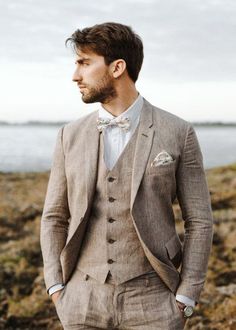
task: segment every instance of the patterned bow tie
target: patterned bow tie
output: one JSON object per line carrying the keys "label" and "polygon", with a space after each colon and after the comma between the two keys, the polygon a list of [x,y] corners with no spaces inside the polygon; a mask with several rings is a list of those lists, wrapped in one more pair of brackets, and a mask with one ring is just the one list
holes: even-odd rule
{"label": "patterned bow tie", "polygon": [[124,118],[116,119],[106,119],[98,118],[97,123],[97,127],[100,133],[101,131],[102,133],[103,129],[104,129],[110,126],[110,127],[115,126],[120,127],[122,130],[127,131],[129,130],[131,124],[130,122],[130,118],[126,117]]}

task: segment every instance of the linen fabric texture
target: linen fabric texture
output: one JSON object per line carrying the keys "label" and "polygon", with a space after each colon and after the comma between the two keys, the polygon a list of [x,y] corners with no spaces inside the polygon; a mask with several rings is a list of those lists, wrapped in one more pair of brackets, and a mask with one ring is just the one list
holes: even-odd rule
{"label": "linen fabric texture", "polygon": [[[204,171],[201,153],[194,129],[189,123],[165,111],[155,107],[144,99],[133,155],[132,168],[129,178],[130,191],[128,220],[132,223],[146,259],[167,288],[174,294],[184,295],[198,302],[204,284],[209,256],[212,242],[212,216],[208,189]],[[44,273],[47,290],[56,283],[69,284],[77,265],[82,244],[93,208],[98,173],[99,149],[100,134],[97,129],[96,122],[98,115],[97,111],[59,129],[42,217],[40,238],[44,262]],[[175,220],[172,205],[177,196],[185,225],[185,233],[183,246],[175,230]],[[164,150],[174,159],[170,163],[152,167],[151,164],[157,155]]]}

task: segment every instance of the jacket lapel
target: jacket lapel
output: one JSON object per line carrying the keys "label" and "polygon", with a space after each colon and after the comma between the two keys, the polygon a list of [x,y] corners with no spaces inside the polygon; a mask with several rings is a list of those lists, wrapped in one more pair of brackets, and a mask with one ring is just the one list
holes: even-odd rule
{"label": "jacket lapel", "polygon": [[144,104],[141,113],[137,139],[136,142],[133,170],[131,189],[131,201],[130,208],[132,211],[133,204],[139,187],[146,167],[149,155],[151,150],[154,133],[153,126],[153,110],[151,104],[144,99]]}
{"label": "jacket lapel", "polygon": [[[85,134],[82,134],[80,138],[82,139],[83,148],[79,156],[83,157],[83,160],[81,164],[81,168],[77,170],[82,179],[85,184],[81,184],[82,189],[85,188],[84,199],[80,203],[79,223],[75,223],[72,230],[69,230],[69,235],[67,239],[67,243],[61,253],[60,259],[62,266],[64,283],[66,283],[70,277],[77,259],[80,248],[86,227],[88,218],[87,216],[89,213],[92,201],[92,199],[96,186],[97,168],[99,141],[100,132],[97,130],[96,121],[98,116],[98,112],[94,112],[89,119],[84,125]],[[72,221],[70,226],[74,225]]]}
{"label": "jacket lapel", "polygon": [[[130,206],[131,210],[139,187],[146,167],[149,155],[151,150],[154,132],[153,127],[153,111],[152,107],[150,103],[144,99],[143,107],[141,113],[137,139],[136,143],[134,159],[134,164],[131,188],[131,204]],[[84,170],[85,175],[86,189],[87,207],[90,207],[95,189],[96,185],[97,173],[97,169],[99,149],[99,143],[100,133],[97,128],[96,121],[98,116],[98,112],[95,112],[93,116],[90,117],[88,128],[86,132],[85,138],[85,157],[84,161],[85,171]]]}
{"label": "jacket lapel", "polygon": [[[87,208],[89,208],[91,204],[96,185],[97,173],[97,169],[99,149],[99,143],[100,133],[97,128],[96,121],[98,116],[98,112],[95,112],[94,115],[90,119],[89,125],[87,130],[86,133],[84,160],[85,171],[84,172],[85,176],[86,188],[86,194]],[[80,174],[83,175],[83,173]]]}

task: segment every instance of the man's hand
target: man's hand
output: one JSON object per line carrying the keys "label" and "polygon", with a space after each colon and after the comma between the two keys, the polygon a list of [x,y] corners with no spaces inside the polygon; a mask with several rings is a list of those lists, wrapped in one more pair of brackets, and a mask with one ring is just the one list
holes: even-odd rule
{"label": "man's hand", "polygon": [[185,305],[177,300],[176,301],[176,302],[179,308],[182,315],[183,320],[184,324],[184,326],[187,320],[188,319],[184,317],[184,313],[183,310],[185,306]]}
{"label": "man's hand", "polygon": [[62,290],[59,290],[53,293],[51,296],[53,303],[55,304],[61,293],[61,291],[64,289],[60,289]]}

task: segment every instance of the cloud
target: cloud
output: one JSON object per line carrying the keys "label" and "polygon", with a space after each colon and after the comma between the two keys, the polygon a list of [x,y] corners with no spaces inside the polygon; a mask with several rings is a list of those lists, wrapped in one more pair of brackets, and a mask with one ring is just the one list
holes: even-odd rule
{"label": "cloud", "polygon": [[8,1],[0,0],[0,88],[2,95],[0,103],[1,119],[10,121],[71,119],[96,108],[98,104],[86,105],[81,102],[77,87],[72,88],[71,76],[75,66],[70,50],[65,48],[64,42],[76,29],[108,21],[120,22],[131,26],[141,37],[144,43],[145,59],[137,86],[141,94],[156,105],[190,120],[216,120],[235,121],[235,90],[236,64],[235,60],[236,46],[235,40],[236,30],[236,4],[235,0],[124,0],[118,2],[105,0],[96,1],[92,0],[81,1],[75,0],[14,0]]}
{"label": "cloud", "polygon": [[236,43],[234,42],[236,33],[235,23],[236,9],[235,1],[231,0],[182,0],[152,1],[122,0],[115,2],[101,0],[97,2],[90,0],[83,2],[75,0],[66,1],[60,0],[53,0],[49,1],[43,0],[36,1],[28,0],[13,0],[9,2],[1,0],[0,5],[1,18],[0,23],[0,35],[1,41],[0,46],[1,60],[33,62],[47,62],[54,61],[58,58],[68,56],[68,52],[64,47],[64,41],[76,28],[88,26],[106,21],[117,21],[132,26],[137,33],[141,35],[145,48],[144,76],[156,77],[166,80],[234,80],[236,68],[235,59]]}

